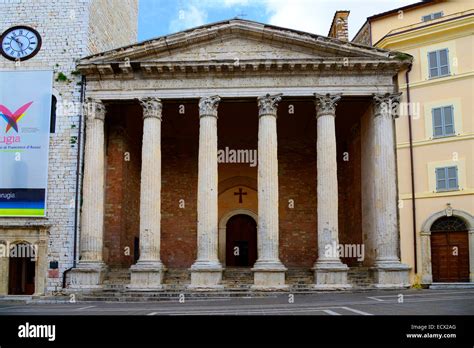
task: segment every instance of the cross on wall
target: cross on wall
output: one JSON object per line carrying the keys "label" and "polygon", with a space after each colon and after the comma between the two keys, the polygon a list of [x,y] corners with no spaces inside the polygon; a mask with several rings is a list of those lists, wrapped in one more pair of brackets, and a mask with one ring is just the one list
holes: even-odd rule
{"label": "cross on wall", "polygon": [[240,204],[243,203],[243,196],[248,194],[246,193],[248,192],[243,192],[243,189],[241,188],[240,187],[238,192],[234,192],[234,196],[239,196],[239,202]]}

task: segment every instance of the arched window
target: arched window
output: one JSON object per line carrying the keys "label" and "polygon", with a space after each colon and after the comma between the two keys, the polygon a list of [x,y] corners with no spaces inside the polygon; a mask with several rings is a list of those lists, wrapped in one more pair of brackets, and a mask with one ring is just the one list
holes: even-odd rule
{"label": "arched window", "polygon": [[444,216],[446,217],[441,217],[434,222],[431,227],[431,232],[439,232],[444,231],[442,232],[453,231],[466,231],[467,227],[464,221],[456,217],[452,217]]}

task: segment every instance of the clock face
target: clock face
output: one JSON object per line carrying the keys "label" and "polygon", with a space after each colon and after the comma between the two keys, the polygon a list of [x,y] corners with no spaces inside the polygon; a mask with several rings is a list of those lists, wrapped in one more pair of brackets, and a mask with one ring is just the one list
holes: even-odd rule
{"label": "clock face", "polygon": [[38,53],[41,47],[41,38],[38,32],[31,28],[24,26],[17,26],[8,29],[1,35],[0,44],[1,42],[0,52],[4,57],[10,60],[26,60],[31,58]]}

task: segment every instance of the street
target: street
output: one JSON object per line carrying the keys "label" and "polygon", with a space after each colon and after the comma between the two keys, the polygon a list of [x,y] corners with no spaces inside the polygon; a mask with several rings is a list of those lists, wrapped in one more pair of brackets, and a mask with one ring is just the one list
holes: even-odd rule
{"label": "street", "polygon": [[55,303],[22,303],[7,301],[0,301],[0,315],[147,315],[151,316],[158,315],[334,315],[436,315],[474,315],[474,289],[444,290],[411,290],[403,290],[327,293],[318,293],[301,295],[277,294],[266,297],[241,297],[237,298],[221,297],[209,297],[197,299],[176,298],[169,301],[159,302],[97,302]]}

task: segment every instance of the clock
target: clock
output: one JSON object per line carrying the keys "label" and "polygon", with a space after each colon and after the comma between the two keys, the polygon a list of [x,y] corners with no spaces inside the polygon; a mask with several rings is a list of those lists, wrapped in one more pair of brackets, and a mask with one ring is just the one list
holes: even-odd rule
{"label": "clock", "polygon": [[0,40],[1,47],[0,48],[0,53],[7,59],[15,61],[19,60],[21,61],[29,59],[35,56],[40,51],[42,40],[38,32],[32,28],[25,26],[16,26],[8,29],[1,35]]}

